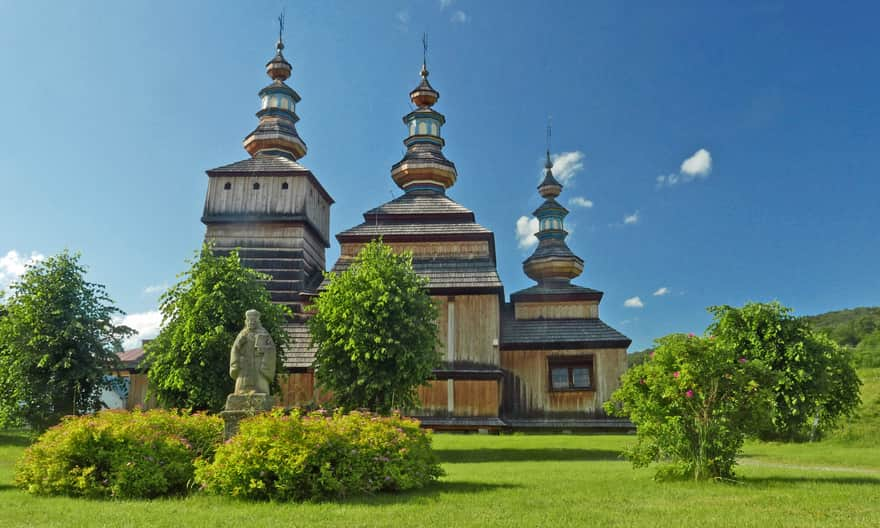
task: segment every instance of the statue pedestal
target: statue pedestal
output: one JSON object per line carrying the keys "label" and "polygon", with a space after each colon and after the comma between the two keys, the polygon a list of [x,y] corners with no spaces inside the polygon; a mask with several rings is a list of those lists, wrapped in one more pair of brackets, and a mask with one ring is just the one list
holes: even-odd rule
{"label": "statue pedestal", "polygon": [[224,421],[224,439],[228,440],[238,432],[239,423],[242,419],[253,416],[271,410],[274,404],[274,399],[270,394],[253,393],[251,394],[230,394],[227,398],[225,409],[219,414]]}

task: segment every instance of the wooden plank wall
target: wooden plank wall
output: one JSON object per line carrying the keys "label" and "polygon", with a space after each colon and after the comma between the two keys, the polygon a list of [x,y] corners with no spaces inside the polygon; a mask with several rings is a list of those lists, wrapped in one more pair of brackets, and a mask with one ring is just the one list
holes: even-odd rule
{"label": "wooden plank wall", "polygon": [[[458,241],[453,243],[431,242],[395,242],[391,243],[395,252],[411,251],[414,257],[434,258],[441,257],[469,258],[478,257],[490,258],[489,241]],[[340,252],[340,257],[354,257],[363,247],[364,243],[347,243],[342,245]]]}
{"label": "wooden plank wall", "polygon": [[128,398],[126,404],[127,410],[132,410],[138,407],[145,410],[158,407],[157,401],[153,398],[147,398],[148,386],[148,378],[146,373],[134,373],[129,376],[130,382]]}
{"label": "wooden plank wall", "polygon": [[[499,413],[500,397],[500,386],[498,380],[452,380],[454,397],[453,402],[454,408],[452,416],[469,417],[497,417]],[[413,413],[418,416],[450,416],[448,409],[448,384],[451,380],[432,380],[428,386],[420,387],[418,391],[421,407]]]}
{"label": "wooden plank wall", "polygon": [[[612,393],[619,385],[620,377],[626,369],[626,349],[612,349],[552,350],[505,350],[501,352],[501,367],[506,371],[503,387],[503,404],[502,413],[503,417],[520,418],[538,417],[545,418],[579,418],[603,416],[602,404],[609,399]],[[553,392],[549,391],[549,373],[547,357],[592,356],[594,391]]]}
{"label": "wooden plank wall", "polygon": [[[224,214],[253,214],[276,215],[303,213],[316,225],[324,238],[329,240],[329,212],[330,206],[306,176],[283,176],[225,177],[219,176],[209,178],[208,192],[206,198],[205,215]],[[289,185],[288,189],[282,191],[281,186],[285,181]],[[260,189],[253,190],[253,183],[260,183]],[[225,191],[224,186],[227,182],[231,184],[231,189]]]}
{"label": "wooden plank wall", "polygon": [[576,318],[581,319],[598,318],[598,301],[566,301],[564,302],[543,303],[539,302],[519,302],[515,303],[515,318],[520,320],[539,319],[557,319]]}
{"label": "wooden plank wall", "polygon": [[455,327],[456,335],[455,360],[485,365],[499,366],[499,352],[497,344],[500,337],[500,316],[499,297],[493,293],[484,295],[458,295],[454,297],[455,307]]}

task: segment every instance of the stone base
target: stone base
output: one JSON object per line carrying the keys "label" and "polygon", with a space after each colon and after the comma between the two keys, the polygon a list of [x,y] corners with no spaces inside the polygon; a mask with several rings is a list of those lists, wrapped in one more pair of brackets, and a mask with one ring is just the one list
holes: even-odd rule
{"label": "stone base", "polygon": [[219,414],[225,423],[224,430],[224,439],[228,440],[238,432],[239,422],[243,419],[271,410],[274,404],[274,398],[266,394],[255,394],[231,394],[227,397],[226,408]]}

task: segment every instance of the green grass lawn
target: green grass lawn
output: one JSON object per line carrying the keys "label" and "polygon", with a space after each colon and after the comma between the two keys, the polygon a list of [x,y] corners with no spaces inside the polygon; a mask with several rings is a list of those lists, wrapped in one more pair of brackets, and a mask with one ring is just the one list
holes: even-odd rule
{"label": "green grass lawn", "polygon": [[738,471],[740,483],[653,482],[651,469],[635,470],[618,456],[621,448],[634,439],[630,436],[526,435],[485,436],[435,434],[434,445],[448,474],[429,489],[404,494],[374,496],[321,504],[254,504],[207,496],[149,501],[106,502],[30,496],[12,486],[14,464],[27,443],[21,435],[0,433],[0,527],[31,526],[165,526],[179,528],[194,526],[232,526],[237,528],[295,526],[441,526],[637,526],[688,527],[705,526],[808,527],[813,526],[880,527],[880,368],[859,372],[865,382],[861,414],[824,442],[808,444],[747,443]]}
{"label": "green grass lawn", "polygon": [[618,457],[619,449],[633,437],[608,435],[594,436],[523,436],[435,435],[434,442],[448,474],[435,485],[419,492],[358,498],[342,502],[315,504],[253,504],[202,495],[183,499],[105,502],[30,496],[12,487],[13,464],[24,448],[21,436],[0,436],[0,526],[239,526],[243,528],[266,526],[626,526],[800,526],[880,526],[880,462],[875,449],[822,443],[806,445],[749,444],[739,472],[743,480],[737,484],[676,482],[658,483],[651,480],[652,470],[634,470]]}

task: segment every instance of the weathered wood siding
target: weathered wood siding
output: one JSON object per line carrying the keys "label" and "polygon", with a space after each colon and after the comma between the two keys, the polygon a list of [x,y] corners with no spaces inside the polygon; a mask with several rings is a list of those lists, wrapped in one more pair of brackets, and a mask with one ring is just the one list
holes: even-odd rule
{"label": "weathered wood siding", "polygon": [[497,380],[454,380],[454,409],[453,414],[457,416],[480,417],[497,417],[499,413],[500,395],[500,387]]}
{"label": "weathered wood siding", "polygon": [[278,375],[278,379],[280,386],[280,404],[285,407],[297,407],[316,403],[317,396],[315,388],[314,374],[311,370],[307,372],[298,372]]}
{"label": "weathered wood siding", "polygon": [[[470,257],[491,257],[489,241],[458,241],[456,242],[395,242],[390,244],[396,252],[411,251],[414,257],[453,257],[457,258]],[[341,245],[340,257],[354,257],[363,247],[364,243],[346,243]]]}
{"label": "weathered wood siding", "polygon": [[129,376],[130,381],[129,392],[126,404],[127,410],[132,410],[136,408],[140,408],[144,410],[159,407],[154,397],[147,399],[148,389],[148,378],[146,373],[134,373]]}
{"label": "weathered wood siding", "polygon": [[421,403],[420,408],[414,414],[421,416],[448,416],[448,391],[447,380],[433,380],[426,386],[422,386],[418,388],[418,396]]}
{"label": "weathered wood siding", "polygon": [[[330,204],[306,176],[284,176],[225,177],[217,176],[209,178],[209,182],[204,215],[277,215],[304,214],[313,222],[326,240],[330,239],[329,224],[329,214]],[[230,183],[231,189],[223,189],[226,183]],[[252,189],[255,183],[259,183],[260,189]],[[281,189],[284,183],[288,183],[288,189]]]}
{"label": "weathered wood siding", "polygon": [[[449,416],[472,417],[497,417],[499,412],[501,392],[498,380],[432,380],[428,386],[420,387],[418,391],[421,406],[413,413],[418,416],[424,416],[445,417]],[[450,414],[449,389],[449,383],[452,383],[452,411]]]}
{"label": "weathered wood siding", "polygon": [[[505,371],[502,415],[506,417],[527,418],[582,418],[604,416],[602,405],[619,385],[620,377],[626,369],[626,349],[612,349],[544,350],[501,350],[501,367]],[[593,366],[592,379],[594,390],[556,392],[550,391],[548,357],[561,357],[566,356],[591,356]]]}
{"label": "weathered wood siding", "polygon": [[219,247],[302,249],[304,256],[303,266],[308,275],[325,270],[325,249],[324,244],[313,231],[302,225],[286,223],[259,222],[225,223],[208,224],[205,238],[214,242]]}
{"label": "weathered wood siding", "polygon": [[499,353],[498,344],[500,336],[500,316],[499,297],[493,293],[484,295],[454,295],[455,310],[455,330],[456,336],[454,361],[476,364],[499,366]]}
{"label": "weathered wood siding", "polygon": [[566,319],[570,318],[587,319],[599,317],[598,308],[598,301],[575,301],[555,302],[551,303],[531,302],[519,302],[515,303],[515,318],[520,320],[539,319]]}

